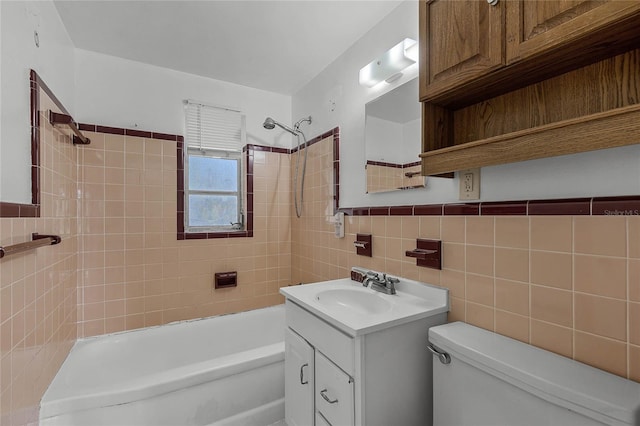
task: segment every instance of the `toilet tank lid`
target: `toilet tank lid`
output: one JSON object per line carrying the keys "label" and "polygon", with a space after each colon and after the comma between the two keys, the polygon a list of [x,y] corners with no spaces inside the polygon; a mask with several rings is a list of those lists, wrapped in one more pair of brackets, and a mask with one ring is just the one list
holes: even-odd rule
{"label": "toilet tank lid", "polygon": [[451,366],[455,366],[456,359],[467,363],[545,400],[605,423],[615,425],[637,425],[640,421],[640,383],[625,379],[579,362],[492,332],[461,322],[457,322],[429,328],[429,341],[438,348],[449,353],[452,359]]}

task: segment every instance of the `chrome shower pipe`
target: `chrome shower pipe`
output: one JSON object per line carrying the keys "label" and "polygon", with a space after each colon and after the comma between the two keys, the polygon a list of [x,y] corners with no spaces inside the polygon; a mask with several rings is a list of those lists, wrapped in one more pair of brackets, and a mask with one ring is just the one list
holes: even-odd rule
{"label": "chrome shower pipe", "polygon": [[[263,123],[263,127],[270,130],[275,128],[277,126],[297,137],[297,145],[296,168],[294,178],[294,204],[297,218],[301,217],[303,201],[304,187],[308,150],[305,149],[304,155],[304,159],[301,177],[300,192],[300,201],[298,204],[298,178],[300,165],[301,144],[304,149],[308,144],[304,134],[299,128],[302,123],[306,122],[311,125],[313,117],[309,116],[301,119],[294,124],[293,129],[279,122],[268,116]],[[300,144],[300,137],[302,137],[304,143]]]}
{"label": "chrome shower pipe", "polygon": [[[297,135],[296,131],[299,129],[295,128],[295,130],[277,121],[270,117],[267,117],[263,123],[263,127],[270,130],[275,128],[275,126],[277,126],[290,133],[295,136]],[[299,122],[295,124],[298,125]]]}
{"label": "chrome shower pipe", "polygon": [[312,122],[312,118],[313,117],[309,116],[301,119],[295,123],[293,129],[298,132],[299,130],[300,132],[299,128],[301,123],[306,122],[309,124],[313,123]]}

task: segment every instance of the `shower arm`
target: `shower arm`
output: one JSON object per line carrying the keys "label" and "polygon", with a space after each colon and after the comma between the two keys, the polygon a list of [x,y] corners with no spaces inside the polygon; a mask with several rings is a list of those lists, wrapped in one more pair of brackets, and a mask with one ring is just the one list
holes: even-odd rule
{"label": "shower arm", "polygon": [[300,125],[304,122],[306,122],[309,124],[313,123],[312,122],[312,118],[313,117],[309,116],[301,119],[294,124],[294,131],[298,132],[302,132],[299,129]]}

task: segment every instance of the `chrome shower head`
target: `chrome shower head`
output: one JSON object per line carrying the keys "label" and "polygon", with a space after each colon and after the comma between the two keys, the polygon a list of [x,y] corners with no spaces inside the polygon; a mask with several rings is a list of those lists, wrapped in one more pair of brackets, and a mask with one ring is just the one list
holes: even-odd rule
{"label": "chrome shower head", "polygon": [[292,129],[289,127],[276,121],[270,117],[267,117],[264,122],[263,125],[264,128],[269,130],[274,129],[276,125],[277,126],[290,133],[294,135],[297,135],[296,130]]}
{"label": "chrome shower head", "polygon": [[264,122],[262,126],[266,129],[271,130],[275,128],[275,122],[271,117],[267,117]]}

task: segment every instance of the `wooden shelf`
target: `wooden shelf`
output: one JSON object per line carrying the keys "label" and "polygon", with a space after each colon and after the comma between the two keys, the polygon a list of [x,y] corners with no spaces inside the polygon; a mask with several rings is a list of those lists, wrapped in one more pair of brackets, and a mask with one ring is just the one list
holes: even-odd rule
{"label": "wooden shelf", "polygon": [[640,104],[629,106],[558,122],[502,135],[427,152],[421,154],[423,175],[431,175],[467,169],[577,153],[636,144],[640,142]]}

